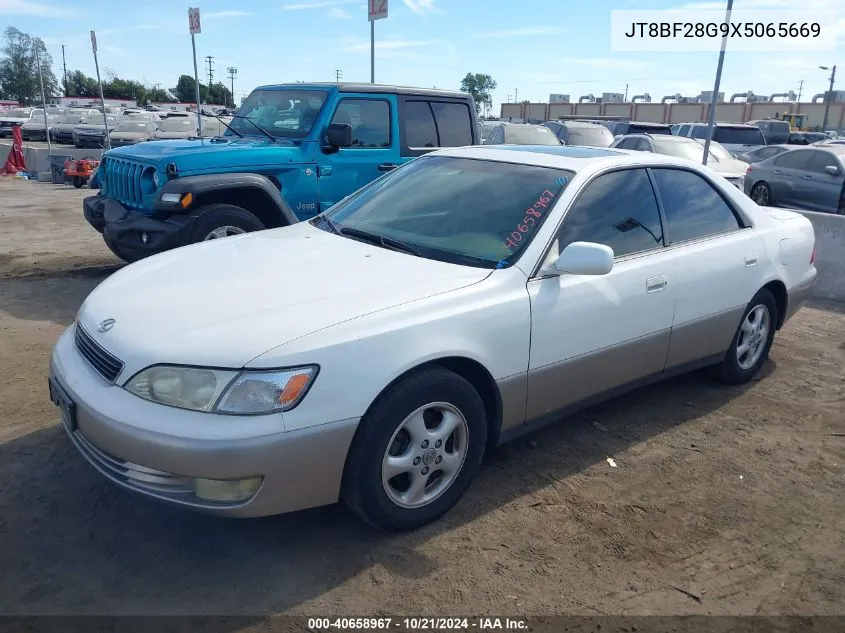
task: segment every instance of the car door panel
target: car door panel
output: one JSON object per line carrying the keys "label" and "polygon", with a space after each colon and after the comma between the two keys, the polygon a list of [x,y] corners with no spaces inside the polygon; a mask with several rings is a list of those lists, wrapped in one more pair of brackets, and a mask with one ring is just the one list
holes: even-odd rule
{"label": "car door panel", "polygon": [[669,343],[675,298],[673,254],[664,248],[659,213],[651,182],[644,168],[614,170],[598,176],[585,186],[568,211],[545,260],[543,270],[556,259],[562,248],[575,241],[592,241],[610,246],[618,256],[611,271],[603,276],[561,275],[544,276],[528,281],[528,290],[532,312],[532,330],[528,377],[527,419],[537,418],[663,370]]}
{"label": "car door panel", "polygon": [[[528,377],[527,419],[533,419],[663,370],[669,344],[675,297],[673,258],[670,253],[655,253],[616,263],[608,275],[597,277],[570,275],[534,280],[527,284],[532,307],[532,335]],[[656,278],[663,279],[662,287],[649,289],[647,284]]]}
{"label": "car door panel", "polygon": [[[813,179],[807,182],[807,197],[808,207],[820,212],[831,213],[837,213],[839,206],[843,183],[842,168],[836,155],[825,151],[814,151],[809,174]],[[836,175],[832,175],[825,170],[828,165],[836,167],[841,171]]]}

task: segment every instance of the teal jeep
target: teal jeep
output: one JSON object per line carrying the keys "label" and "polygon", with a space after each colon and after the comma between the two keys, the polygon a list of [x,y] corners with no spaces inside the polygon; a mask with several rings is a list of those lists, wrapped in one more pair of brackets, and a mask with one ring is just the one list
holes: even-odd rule
{"label": "teal jeep", "polygon": [[284,226],[313,217],[376,178],[415,157],[440,147],[472,145],[480,142],[476,110],[472,96],[459,92],[366,84],[293,84],[258,87],[249,95],[221,137],[145,142],[106,151],[93,183],[99,194],[83,199],[83,214],[117,256],[129,262],[179,246],[241,233]]}

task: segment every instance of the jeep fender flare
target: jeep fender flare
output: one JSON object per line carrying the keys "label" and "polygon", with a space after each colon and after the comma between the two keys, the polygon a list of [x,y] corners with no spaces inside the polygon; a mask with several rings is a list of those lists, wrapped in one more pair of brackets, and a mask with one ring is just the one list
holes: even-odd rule
{"label": "jeep fender flare", "polygon": [[181,196],[191,192],[193,199],[209,198],[213,201],[220,201],[221,194],[230,194],[239,191],[262,194],[273,205],[286,224],[291,225],[300,221],[282,197],[279,189],[264,175],[252,173],[224,173],[179,177],[168,181],[157,195],[154,205],[155,211],[169,213],[191,214],[200,206],[193,203],[185,210],[179,202],[166,202],[161,199],[163,194],[177,194]]}

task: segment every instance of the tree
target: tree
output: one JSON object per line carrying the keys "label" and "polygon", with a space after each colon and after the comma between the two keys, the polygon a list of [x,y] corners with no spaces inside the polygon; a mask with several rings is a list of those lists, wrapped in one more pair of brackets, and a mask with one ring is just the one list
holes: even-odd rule
{"label": "tree", "polygon": [[[178,101],[184,103],[192,103],[196,101],[196,83],[193,77],[189,75],[181,75],[178,80],[177,85],[171,91]],[[204,102],[208,97],[207,87],[200,82],[200,100]]]}
{"label": "tree", "polygon": [[157,87],[148,90],[147,97],[148,102],[157,103],[164,103],[173,102],[176,100],[172,94],[165,90]]}
{"label": "tree", "polygon": [[476,104],[477,111],[480,111],[482,107],[492,107],[492,97],[491,92],[496,89],[497,83],[490,75],[478,73],[468,73],[461,81],[461,90],[470,94],[473,98]]}
{"label": "tree", "polygon": [[99,97],[99,91],[96,79],[88,76],[79,70],[68,72],[67,81],[68,96],[73,97],[77,97],[94,98]]}
{"label": "tree", "polygon": [[45,95],[48,99],[58,92],[58,83],[52,71],[52,60],[43,41],[24,33],[13,27],[7,27],[3,33],[4,43],[1,51],[3,56],[0,60],[0,93],[25,105],[35,102],[41,102],[41,90],[39,80],[38,64],[36,62],[36,48],[38,52]]}

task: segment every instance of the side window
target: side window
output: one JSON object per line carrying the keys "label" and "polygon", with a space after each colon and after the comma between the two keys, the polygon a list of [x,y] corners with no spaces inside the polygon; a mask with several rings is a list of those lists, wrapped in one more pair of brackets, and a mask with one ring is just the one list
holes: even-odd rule
{"label": "side window", "polygon": [[810,155],[812,152],[802,150],[798,151],[787,151],[774,160],[778,166],[799,170],[807,171],[810,167]]}
{"label": "side window", "polygon": [[431,109],[428,103],[424,101],[406,101],[403,105],[403,124],[406,136],[405,143],[409,148],[437,148],[437,131]]}
{"label": "side window", "polygon": [[810,166],[811,171],[821,174],[827,174],[826,170],[826,166],[838,166],[838,161],[834,154],[823,151],[813,151]]}
{"label": "side window", "polygon": [[704,139],[706,138],[706,126],[697,125],[692,127],[692,131],[691,135],[693,138]]}
{"label": "side window", "polygon": [[683,136],[687,136],[688,132],[689,134],[690,126],[688,125],[682,125],[678,133],[678,135]]}
{"label": "side window", "polygon": [[351,124],[353,141],[351,148],[389,148],[391,144],[390,131],[390,107],[388,101],[353,98],[343,98],[339,103],[332,119],[331,123],[342,123]]}
{"label": "side window", "polygon": [[469,108],[465,103],[431,102],[439,135],[439,147],[448,147],[466,146],[472,144],[472,126]]}
{"label": "side window", "polygon": [[649,152],[653,151],[651,144],[648,140],[644,139],[639,139],[636,149],[642,151],[649,151]]}
{"label": "side window", "polygon": [[625,138],[619,143],[618,147],[622,149],[633,150],[637,148],[637,138]]}
{"label": "side window", "polygon": [[585,241],[601,243],[613,248],[616,258],[662,247],[662,230],[658,208],[650,180],[645,169],[630,169],[617,171],[602,175],[593,180],[579,196],[567,214],[557,236],[559,254],[567,244],[577,241]]}
{"label": "side window", "polygon": [[653,171],[663,205],[667,223],[667,230],[670,242],[675,243],[739,229],[740,225],[735,214],[724,199],[709,182],[694,172],[679,169],[659,168]]}

